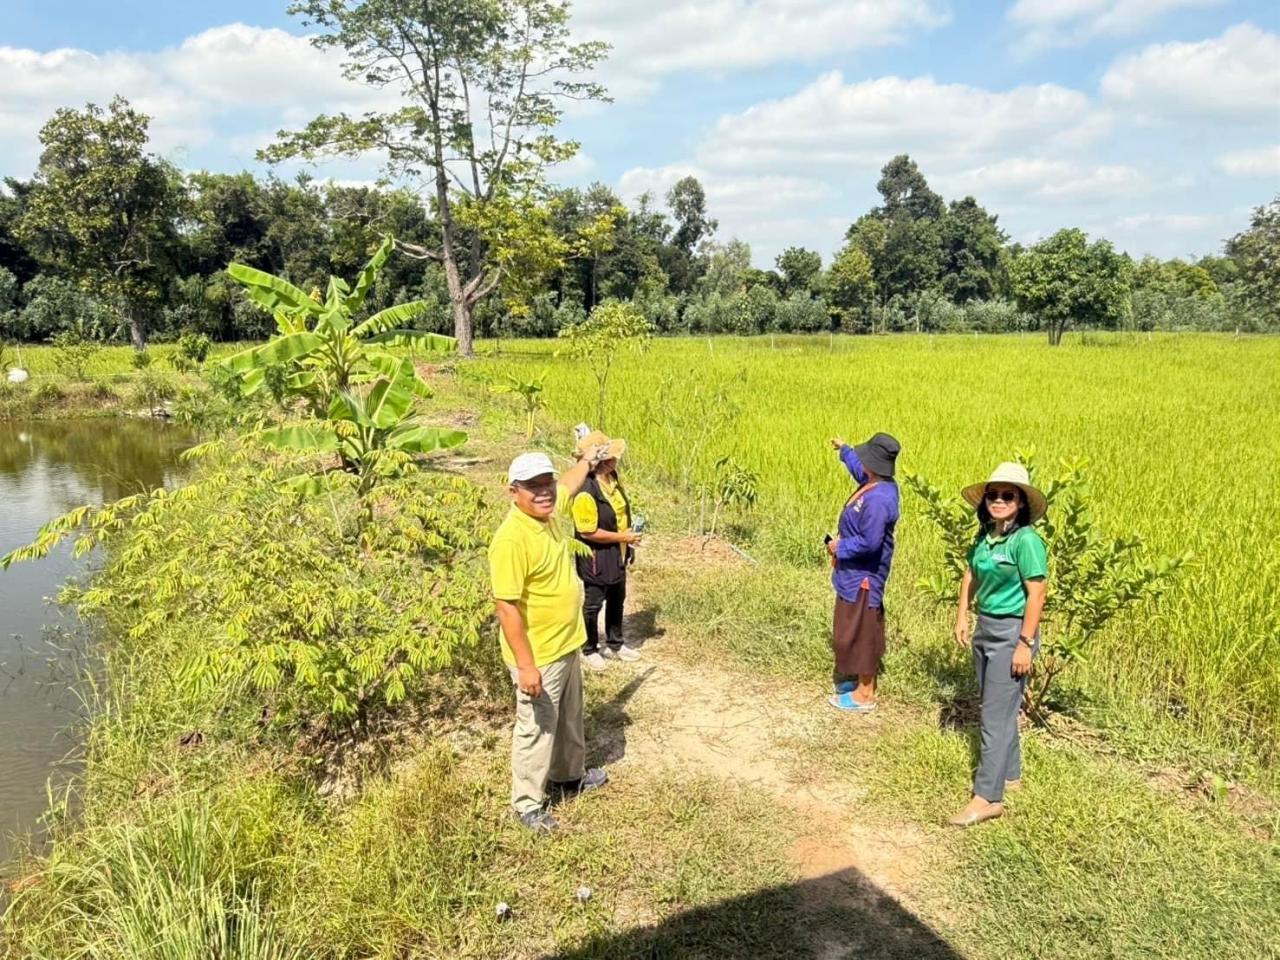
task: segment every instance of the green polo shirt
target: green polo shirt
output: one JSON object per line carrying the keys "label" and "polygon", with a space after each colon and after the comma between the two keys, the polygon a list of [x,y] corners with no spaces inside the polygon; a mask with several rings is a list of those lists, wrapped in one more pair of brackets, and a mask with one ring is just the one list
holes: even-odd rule
{"label": "green polo shirt", "polygon": [[1046,548],[1038,533],[1030,527],[1021,527],[1005,537],[993,537],[988,534],[981,535],[969,551],[968,559],[976,584],[976,603],[979,612],[991,616],[1020,616],[1025,613],[1027,592],[1023,581],[1046,578],[1048,573]]}

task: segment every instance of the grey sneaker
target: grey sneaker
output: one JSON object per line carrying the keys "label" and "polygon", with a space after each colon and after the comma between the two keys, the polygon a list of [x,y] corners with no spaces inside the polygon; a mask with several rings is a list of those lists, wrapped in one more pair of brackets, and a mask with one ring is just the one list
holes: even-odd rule
{"label": "grey sneaker", "polygon": [[563,782],[552,781],[549,785],[549,793],[553,802],[561,801],[570,797],[600,789],[608,783],[608,774],[601,768],[591,768],[585,771],[584,775],[580,780]]}
{"label": "grey sneaker", "polygon": [[605,671],[608,667],[608,663],[605,657],[598,651],[582,655],[584,663],[591,671],[600,672]]}
{"label": "grey sneaker", "polygon": [[525,827],[538,834],[549,834],[555,831],[559,826],[558,821],[544,809],[540,808],[522,813],[518,813],[517,818]]}

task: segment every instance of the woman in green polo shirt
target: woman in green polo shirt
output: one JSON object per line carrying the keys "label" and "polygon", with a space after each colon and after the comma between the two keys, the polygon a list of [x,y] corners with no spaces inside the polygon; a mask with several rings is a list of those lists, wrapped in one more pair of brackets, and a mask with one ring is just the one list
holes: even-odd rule
{"label": "woman in green polo shirt", "polygon": [[[969,553],[967,569],[962,580],[955,629],[957,643],[971,647],[981,698],[981,755],[970,803],[949,821],[954,826],[969,826],[1002,816],[1005,790],[1020,787],[1021,765],[1018,718],[1028,676],[1039,645],[1039,629],[1045,600],[1048,569],[1046,547],[1033,526],[1047,511],[1046,497],[1031,484],[1025,466],[1002,462],[987,481],[966,487],[962,496],[975,507],[981,530]],[[976,624],[970,639],[969,607],[976,603]]]}

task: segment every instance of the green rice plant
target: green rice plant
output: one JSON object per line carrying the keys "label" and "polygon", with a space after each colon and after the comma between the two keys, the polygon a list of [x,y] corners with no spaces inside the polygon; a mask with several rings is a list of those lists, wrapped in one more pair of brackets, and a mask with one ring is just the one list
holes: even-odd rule
{"label": "green rice plant", "polygon": [[[1280,493],[1269,452],[1280,429],[1274,371],[1280,368],[1280,339],[1158,333],[1134,339],[1118,336],[1107,350],[1086,348],[1071,338],[1053,349],[1032,336],[802,337],[653,340],[644,353],[620,352],[609,381],[610,431],[629,440],[628,469],[637,476],[674,485],[694,527],[698,514],[697,485],[720,456],[731,455],[760,474],[752,556],[795,565],[825,582],[821,540],[849,493],[849,478],[824,445],[826,437],[890,431],[904,443],[899,469],[925,476],[941,490],[954,491],[983,477],[1012,450],[1035,447],[1046,463],[1080,457],[1090,460],[1091,516],[1104,537],[1138,535],[1155,555],[1200,557],[1156,600],[1113,619],[1097,633],[1078,679],[1097,700],[1176,723],[1182,731],[1245,750],[1263,768],[1280,758],[1280,594],[1270,585],[1280,582]],[[911,643],[947,650],[949,626],[916,583],[937,571],[936,536],[918,502],[906,501],[897,532],[897,551],[886,603],[897,623],[911,623]],[[544,390],[549,415],[566,424],[582,421],[598,402],[598,384],[569,358],[549,358],[550,344],[533,342],[482,363],[488,375],[527,377],[530,370],[547,368]],[[724,385],[741,411],[703,438],[692,420],[693,392]],[[694,447],[701,467],[689,469]]]}

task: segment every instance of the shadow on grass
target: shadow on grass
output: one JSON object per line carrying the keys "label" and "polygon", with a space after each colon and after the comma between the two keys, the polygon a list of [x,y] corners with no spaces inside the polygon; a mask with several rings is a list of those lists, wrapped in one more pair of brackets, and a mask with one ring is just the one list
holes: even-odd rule
{"label": "shadow on grass", "polygon": [[623,636],[628,645],[641,648],[648,640],[664,636],[665,628],[659,626],[657,620],[661,609],[656,606],[647,606],[625,615],[623,625]]}
{"label": "shadow on grass", "polygon": [[626,751],[626,728],[633,722],[625,709],[627,704],[650,675],[654,668],[650,667],[633,678],[607,701],[593,703],[587,710],[583,720],[588,748],[588,766],[606,766],[623,759]]}
{"label": "shadow on grass", "polygon": [[543,956],[542,960],[737,960],[871,960],[961,960],[961,956],[925,924],[855,870],[848,869],[824,876],[762,890],[717,904],[684,911],[656,925],[595,936],[580,946]]}

